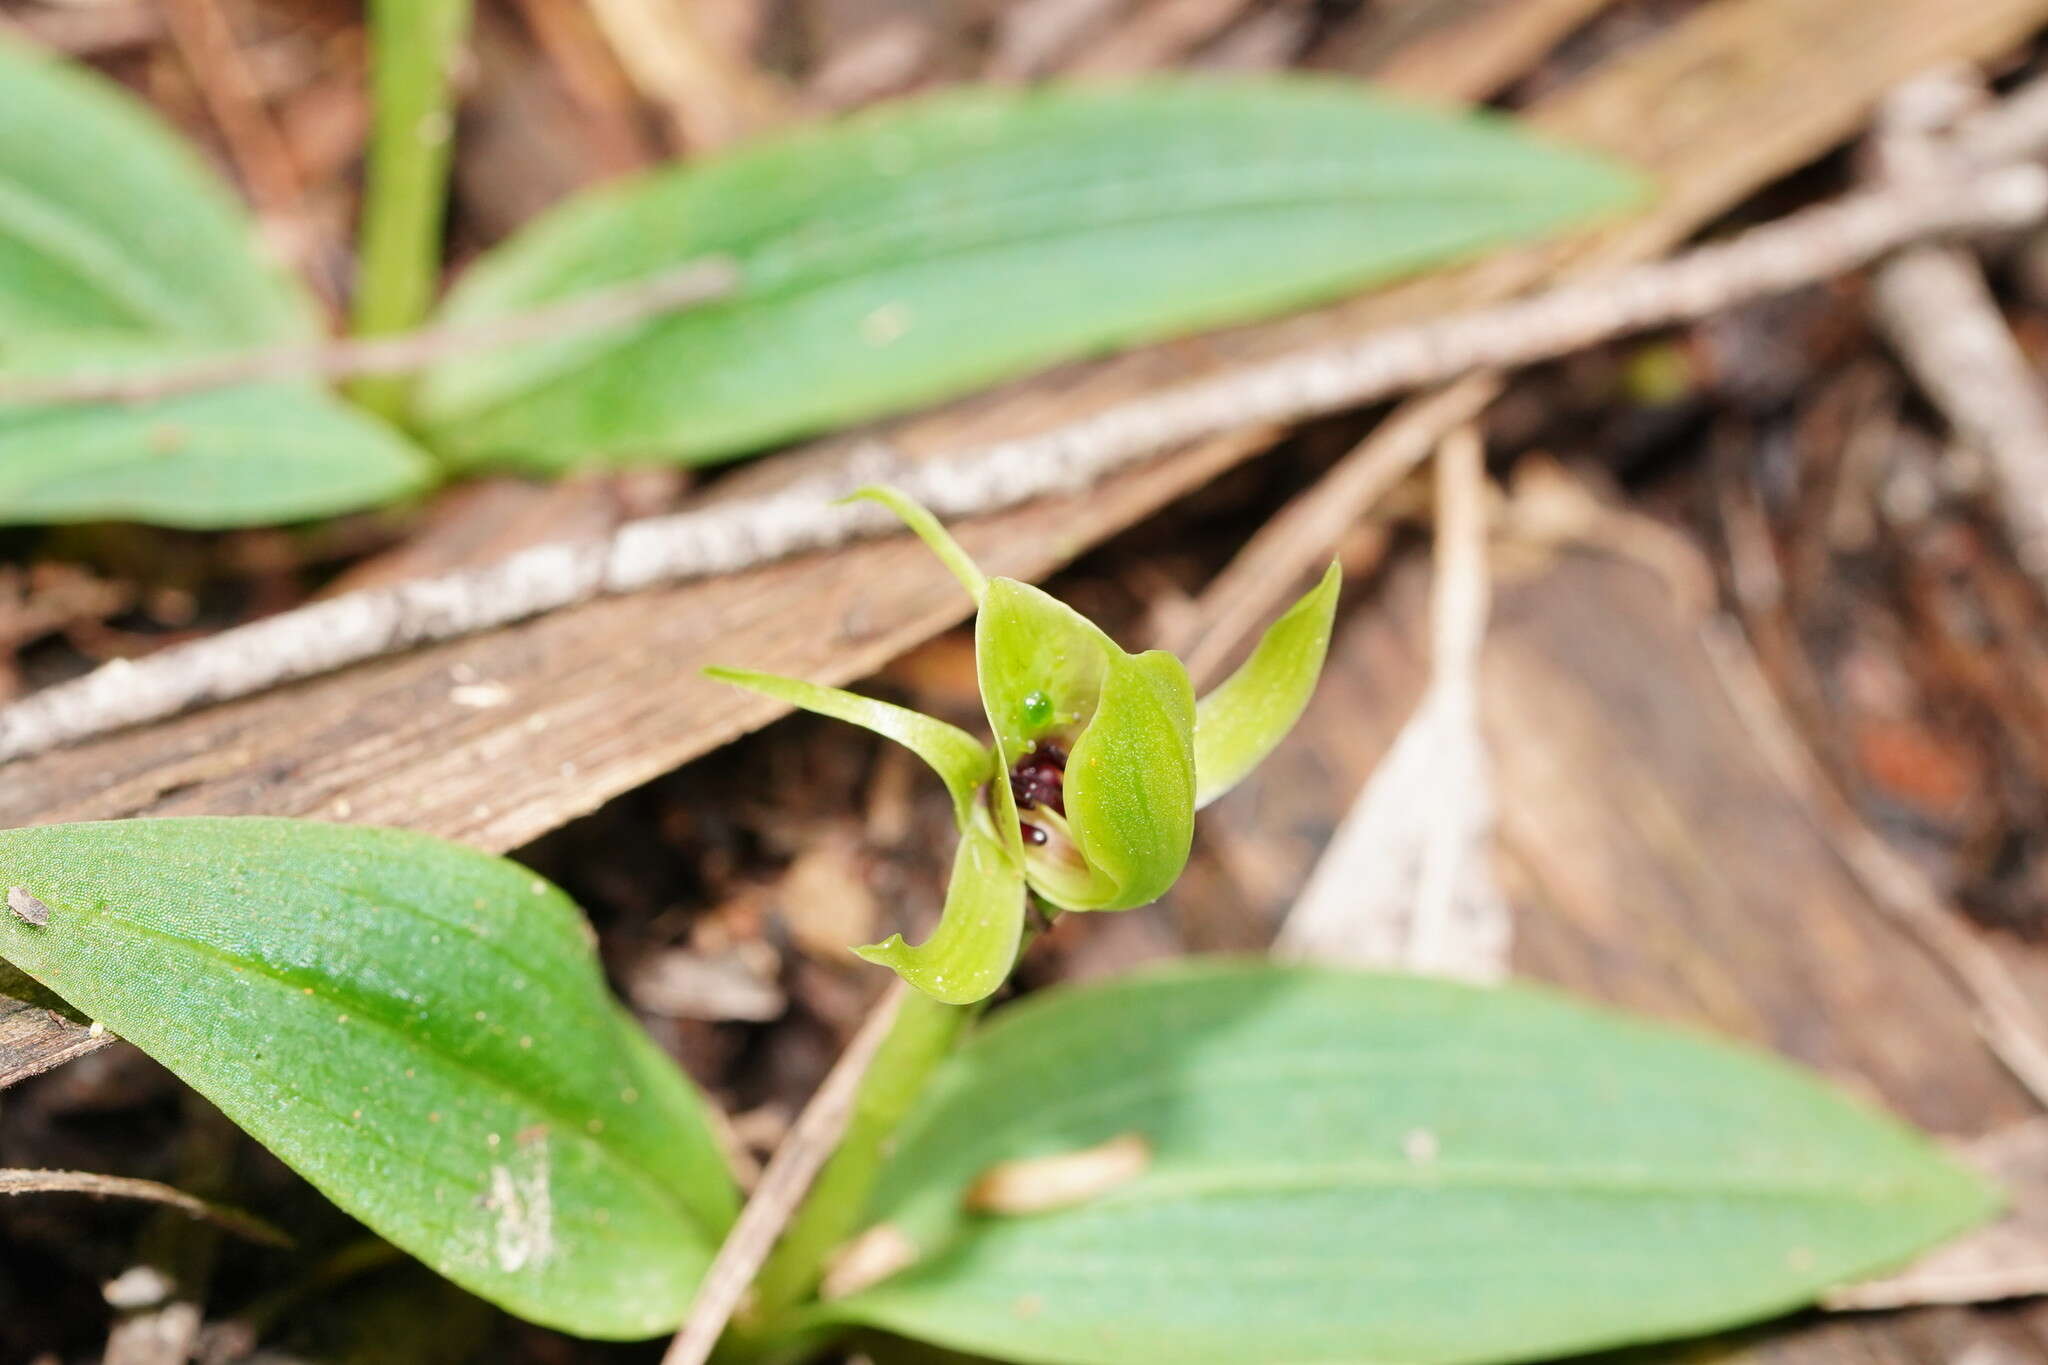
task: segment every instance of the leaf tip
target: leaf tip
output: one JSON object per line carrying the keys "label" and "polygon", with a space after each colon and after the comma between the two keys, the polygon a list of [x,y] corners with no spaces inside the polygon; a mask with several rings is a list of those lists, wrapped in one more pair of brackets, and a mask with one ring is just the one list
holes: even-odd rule
{"label": "leaf tip", "polygon": [[990,581],[930,510],[906,493],[892,485],[876,483],[865,485],[837,501],[840,506],[861,501],[874,502],[893,513],[922,540],[954,575],[977,604],[982,603]]}

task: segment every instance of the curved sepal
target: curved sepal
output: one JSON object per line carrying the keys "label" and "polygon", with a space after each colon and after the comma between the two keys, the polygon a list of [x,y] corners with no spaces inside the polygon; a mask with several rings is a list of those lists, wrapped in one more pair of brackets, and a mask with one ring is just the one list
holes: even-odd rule
{"label": "curved sepal", "polygon": [[1231,676],[1197,703],[1194,735],[1194,759],[1197,782],[1195,805],[1203,808],[1228,791],[1262,761],[1294,725],[1307,705],[1327,653],[1341,581],[1339,566],[1333,562],[1321,581],[1269,627],[1251,656]]}
{"label": "curved sepal", "polygon": [[841,501],[871,501],[884,506],[900,518],[934,553],[955,576],[978,605],[982,601],[989,581],[972,559],[929,510],[899,490],[887,485],[868,485],[857,490]]}
{"label": "curved sepal", "polygon": [[812,712],[856,724],[905,746],[925,761],[943,779],[954,801],[956,822],[963,831],[967,830],[976,792],[993,772],[993,752],[961,729],[928,715],[876,699],[783,676],[718,667],[705,668],[705,676],[762,694]]}
{"label": "curved sepal", "polygon": [[1025,885],[1021,870],[987,826],[975,821],[962,833],[939,926],[923,944],[910,945],[898,934],[881,943],[854,949],[860,957],[891,969],[912,986],[944,1004],[971,1005],[993,993],[1007,977],[1020,951],[1025,908]]}
{"label": "curved sepal", "polygon": [[1097,874],[1099,890],[1088,902],[1066,907],[1079,910],[1123,910],[1150,903],[1171,887],[1186,865],[1192,837],[1196,784],[1194,745],[1195,702],[1185,666],[1162,650],[1132,656],[1117,652],[1110,657],[1095,717],[1074,746],[1065,775],[1066,820],[1084,860]]}
{"label": "curved sepal", "polygon": [[1043,740],[1070,744],[1094,717],[1110,655],[1121,653],[1105,633],[1073,609],[1035,587],[1006,577],[990,582],[976,622],[976,652],[980,689],[1001,765],[1008,767]]}

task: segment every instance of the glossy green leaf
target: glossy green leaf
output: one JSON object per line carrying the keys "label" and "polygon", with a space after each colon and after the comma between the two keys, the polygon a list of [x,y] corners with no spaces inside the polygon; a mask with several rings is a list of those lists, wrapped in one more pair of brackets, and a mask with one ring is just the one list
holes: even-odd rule
{"label": "glossy green leaf", "polygon": [[713,666],[704,670],[707,677],[751,690],[809,711],[855,724],[903,745],[924,760],[944,781],[954,801],[956,822],[965,831],[977,791],[993,774],[992,750],[958,728],[928,715],[876,699],[783,676]]}
{"label": "glossy green leaf", "polygon": [[[197,155],[140,103],[105,79],[0,38],[0,375],[111,374],[182,364],[208,352],[305,343],[318,334],[313,302],[257,251],[253,225]],[[337,403],[309,385],[270,385],[132,404],[0,408],[0,520],[13,522],[127,518],[201,528],[298,519],[375,505],[420,489],[430,479],[430,461],[397,432]]]}
{"label": "glossy green leaf", "polygon": [[987,591],[988,580],[979,567],[930,511],[898,489],[884,485],[869,485],[850,495],[848,501],[863,500],[876,502],[896,514],[933,552],[954,575],[978,605]]}
{"label": "glossy green leaf", "polygon": [[143,405],[62,405],[34,408],[0,406],[0,523],[135,520],[180,527],[213,528],[296,521],[382,504],[423,491],[435,478],[431,463],[416,447],[376,419],[311,387],[271,385],[196,393]]}
{"label": "glossy green leaf", "polygon": [[[1035,998],[1005,1012],[947,1062],[904,1131],[870,1210],[924,1253],[909,1269],[821,1312],[1005,1360],[1080,1365],[1240,1365],[1252,1361],[1457,1365],[1550,1357],[1707,1330],[1795,1309],[1829,1286],[1885,1269],[1988,1216],[1997,1201],[1983,1184],[1905,1128],[1775,1059],[1526,988],[1479,989],[1427,979],[1212,962]],[[1004,1217],[963,1213],[962,1193],[996,1161],[1071,1152],[1136,1133],[1154,1153],[1143,1172],[1063,1211]]]}
{"label": "glossy green leaf", "polygon": [[898,933],[882,943],[854,949],[863,958],[893,970],[910,984],[942,1003],[965,1005],[987,998],[1002,984],[1015,963],[1020,948],[1025,909],[1024,878],[1017,863],[985,824],[976,821],[963,831],[939,925],[927,942],[909,946]]}
{"label": "glossy green leaf", "polygon": [[1290,731],[1309,701],[1326,655],[1341,583],[1341,569],[1333,562],[1317,586],[1301,598],[1266,631],[1251,656],[1231,676],[1197,703],[1194,748],[1198,809],[1213,802],[1249,774]]}
{"label": "glossy green leaf", "polygon": [[311,303],[256,252],[252,226],[229,192],[185,143],[142,104],[105,79],[0,37],[0,358],[33,348],[38,337],[84,334],[175,337],[243,345],[309,337],[315,328]]}
{"label": "glossy green leaf", "polygon": [[742,272],[738,290],[724,301],[645,324],[450,362],[430,374],[420,412],[439,444],[466,457],[543,469],[659,458],[699,464],[962,392],[1057,360],[1286,310],[1504,242],[1546,233],[1628,204],[1640,195],[1637,179],[1607,164],[1527,136],[1497,118],[1401,104],[1347,80],[1292,78],[1151,81],[1122,88],[962,89],[890,106],[581,197],[523,232],[468,272],[445,314],[449,323],[478,324],[593,289],[646,279],[700,257],[730,256]]}
{"label": "glossy green leaf", "polygon": [[583,920],[561,892],[518,865],[408,832],[276,820],[176,819],[0,830],[0,885],[23,888],[51,908],[43,928],[0,914],[0,956],[163,1062],[350,1213],[462,1286],[533,1320],[594,1337],[640,1337],[667,1330],[680,1319],[736,1202],[702,1099],[608,996]]}

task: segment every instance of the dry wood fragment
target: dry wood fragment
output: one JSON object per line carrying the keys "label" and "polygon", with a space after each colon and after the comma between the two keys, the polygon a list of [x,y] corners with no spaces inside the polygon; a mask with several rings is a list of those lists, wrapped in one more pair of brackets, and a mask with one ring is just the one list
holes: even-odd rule
{"label": "dry wood fragment", "polygon": [[197,90],[226,141],[261,213],[284,220],[296,211],[304,198],[305,186],[292,151],[272,117],[240,51],[232,29],[217,0],[169,0],[164,7],[172,37],[192,73]]}
{"label": "dry wood fragment", "polygon": [[[1953,246],[1924,245],[1903,253],[1876,272],[1871,292],[1878,322],[1909,371],[1963,439],[1988,458],[1999,512],[2020,565],[2039,584],[2048,588],[2048,394],[2005,322],[1979,265],[1965,250]],[[1903,88],[1894,98],[1876,149],[1880,174],[1908,181],[1938,165],[1942,154],[1938,139],[1948,111],[1966,107],[1974,92],[1966,81],[1941,73]],[[2025,115],[2048,96],[2035,91],[2015,98],[2019,113],[1977,130],[1975,146],[2027,151],[2017,140]]]}
{"label": "dry wood fragment", "polygon": [[[778,714],[780,709],[691,680],[702,663],[738,661],[835,684],[855,679],[963,615],[957,588],[910,545],[891,540],[708,582],[602,601],[477,639],[419,650],[335,677],[11,765],[0,783],[0,825],[141,815],[265,813],[395,823],[503,851]],[[1845,45],[1838,0],[1720,0],[1536,104],[1531,117],[1546,132],[1659,168],[1667,189],[1647,215],[1579,242],[1519,252],[1302,317],[1069,369],[891,426],[890,441],[908,455],[975,446],[1052,425],[1179,380],[1502,296],[1564,271],[1642,258],[1670,248],[1764,183],[1854,134],[1884,91],[1937,59],[1989,57],[2021,42],[2048,17],[2043,0],[1901,0],[1864,11]],[[963,525],[963,541],[993,571],[1033,579],[1261,447],[1222,440],[1134,470],[1092,490]],[[98,1041],[48,1015],[48,996],[0,1001],[0,1086],[91,1049]],[[453,669],[517,685],[518,704],[474,712],[449,700]],[[732,482],[837,466],[845,445],[832,443],[748,470]]]}
{"label": "dry wood fragment", "polygon": [[644,96],[665,113],[678,147],[696,153],[715,149],[772,125],[786,115],[784,95],[764,74],[747,63],[741,54],[729,51],[703,26],[701,6],[661,0],[592,0],[592,10],[623,68]]}
{"label": "dry wood fragment", "polygon": [[1173,66],[1232,22],[1247,8],[1248,0],[1145,0],[1134,13],[1088,44],[1067,67],[1072,73],[1091,76],[1128,75]]}
{"label": "dry wood fragment", "polygon": [[1130,1131],[1083,1149],[1001,1161],[981,1172],[962,1196],[964,1208],[977,1213],[1007,1216],[1038,1214],[1087,1204],[1139,1178],[1151,1167],[1153,1148],[1142,1134]]}
{"label": "dry wood fragment", "polygon": [[1432,5],[1408,5],[1392,11],[1369,10],[1325,44],[1315,59],[1319,65],[1336,65],[1369,70],[1375,81],[1393,89],[1429,95],[1448,90],[1470,98],[1483,94],[1486,74],[1504,67],[1530,67],[1574,29],[1612,5],[1615,0],[1488,0],[1478,5],[1456,0]]}
{"label": "dry wood fragment", "polygon": [[34,927],[47,927],[52,919],[49,906],[21,887],[12,887],[7,890],[5,899],[7,907],[17,918]]}
{"label": "dry wood fragment", "polygon": [[1401,406],[1315,483],[1275,514],[1206,586],[1186,617],[1197,633],[1163,643],[1184,656],[1198,687],[1220,682],[1228,662],[1335,551],[1345,533],[1389,490],[1431,453],[1451,430],[1476,419],[1501,389],[1501,382],[1482,374]]}
{"label": "dry wood fragment", "polygon": [[1507,901],[1492,872],[1493,793],[1490,765],[1479,729],[1477,672],[1490,595],[1486,562],[1487,483],[1478,433],[1463,427],[1446,440],[1437,458],[1437,555],[1431,606],[1431,683],[1400,734],[1336,830],[1274,942],[1276,955],[1295,960],[1334,961],[1487,982],[1499,981],[1507,972],[1511,925]]}

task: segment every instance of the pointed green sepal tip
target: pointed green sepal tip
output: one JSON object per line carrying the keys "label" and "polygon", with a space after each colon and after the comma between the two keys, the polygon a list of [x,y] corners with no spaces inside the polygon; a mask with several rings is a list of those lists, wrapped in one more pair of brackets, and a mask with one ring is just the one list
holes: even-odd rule
{"label": "pointed green sepal tip", "polygon": [[887,508],[902,520],[934,553],[955,576],[977,604],[983,601],[989,581],[972,559],[929,510],[906,494],[889,485],[866,485],[838,501],[842,502],[871,501]]}
{"label": "pointed green sepal tip", "polygon": [[1025,907],[1025,886],[1022,871],[987,826],[978,821],[965,831],[956,857],[939,926],[923,944],[910,945],[898,933],[883,942],[853,949],[864,960],[892,969],[910,985],[943,1004],[964,1005],[983,1000],[1001,986],[1014,965],[1021,947]]}
{"label": "pointed green sepal tip", "polygon": [[707,678],[753,691],[802,709],[858,725],[904,746],[924,760],[944,781],[954,802],[956,823],[964,832],[970,819],[975,793],[993,772],[993,752],[964,731],[934,717],[883,701],[783,676],[719,667],[707,667],[702,672]]}
{"label": "pointed green sepal tip", "polygon": [[1333,562],[1319,583],[1270,626],[1245,664],[1197,704],[1194,737],[1197,809],[1211,803],[1248,775],[1293,727],[1308,703],[1326,657],[1341,585],[1341,568]]}

